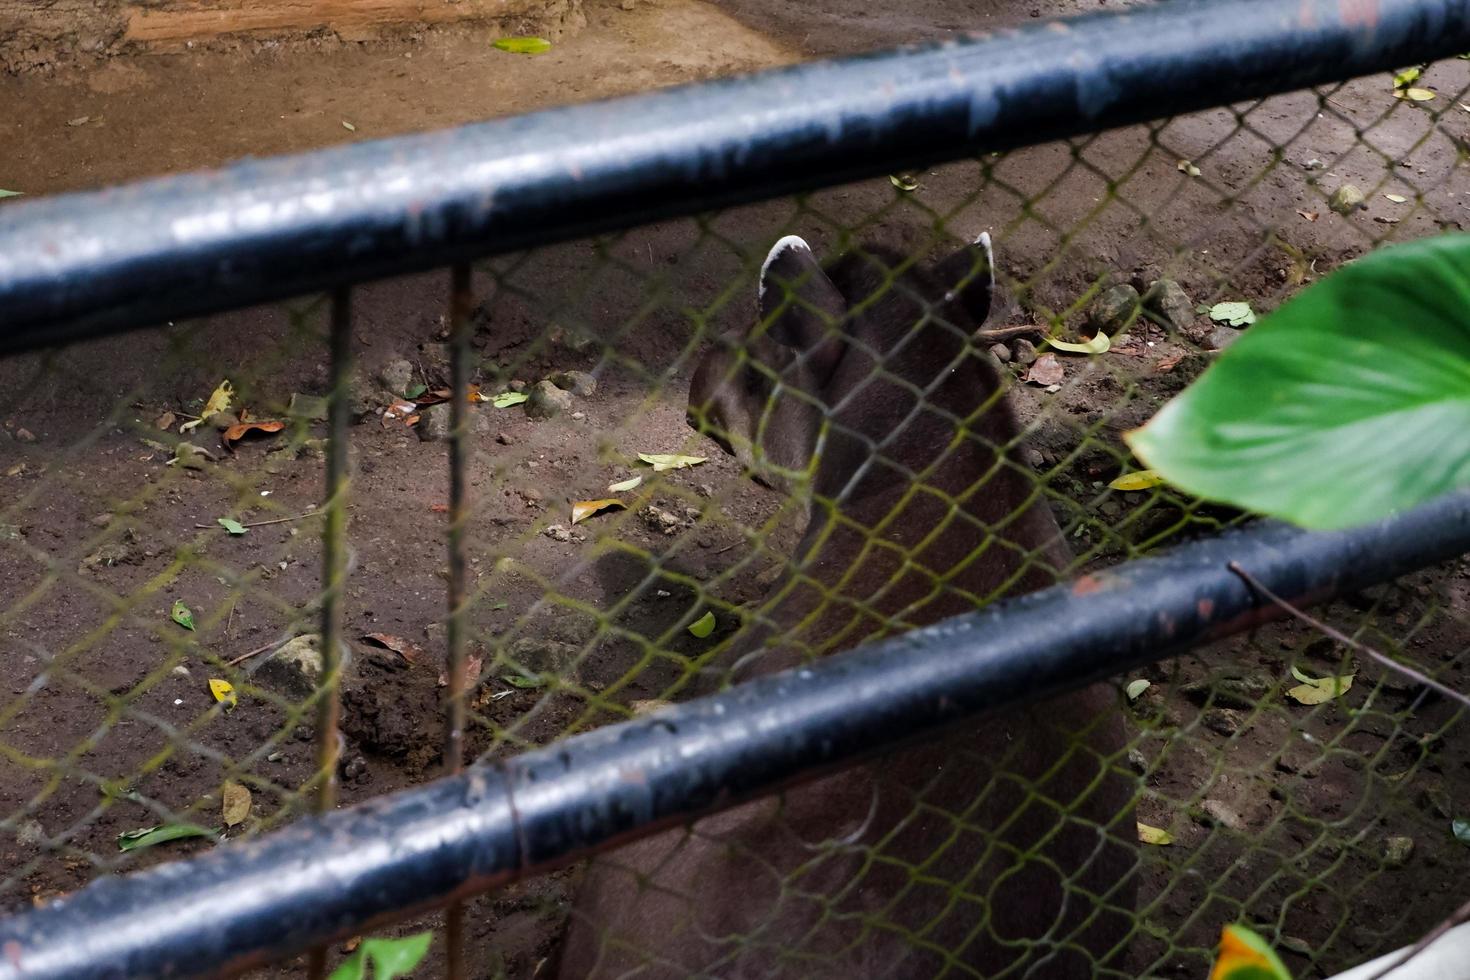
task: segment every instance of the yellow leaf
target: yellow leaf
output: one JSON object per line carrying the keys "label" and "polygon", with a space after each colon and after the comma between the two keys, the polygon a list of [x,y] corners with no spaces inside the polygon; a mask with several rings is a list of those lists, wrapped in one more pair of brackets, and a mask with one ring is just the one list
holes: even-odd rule
{"label": "yellow leaf", "polygon": [[1385,193],[1384,197],[1391,202],[1401,204],[1406,203],[1407,199],[1405,196],[1391,193]]}
{"label": "yellow leaf", "polygon": [[573,503],[572,508],[571,522],[575,524],[605,509],[626,507],[623,502],[614,498],[609,498],[591,501],[579,501]]}
{"label": "yellow leaf", "polygon": [[639,453],[638,457],[640,461],[650,464],[656,472],[682,468],[697,465],[706,461],[706,457],[701,457],[673,454],[657,454]]}
{"label": "yellow leaf", "polygon": [[192,430],[214,415],[228,410],[231,404],[233,389],[231,382],[227,379],[221,382],[210,396],[199,418],[185,424],[179,428],[181,432]]}
{"label": "yellow leaf", "polygon": [[1107,352],[1111,345],[1109,336],[1102,331],[1098,331],[1094,337],[1082,343],[1075,343],[1058,340],[1054,338],[1048,338],[1047,342],[1050,346],[1059,350],[1076,353],[1091,354],[1099,354]]}
{"label": "yellow leaf", "polygon": [[688,627],[689,632],[697,638],[707,638],[713,631],[716,624],[716,620],[713,612],[707,612]]}
{"label": "yellow leaf", "polygon": [[1295,668],[1291,668],[1293,676],[1302,683],[1287,690],[1286,695],[1305,705],[1316,705],[1340,697],[1350,689],[1355,678],[1355,674],[1317,678],[1312,678]]}
{"label": "yellow leaf", "polygon": [[1116,478],[1108,484],[1111,489],[1123,491],[1138,491],[1161,485],[1164,481],[1158,473],[1150,468],[1122,475]]}
{"label": "yellow leaf", "polygon": [[635,476],[629,479],[608,485],[608,491],[617,493],[630,491],[637,488],[642,482],[642,476]]}
{"label": "yellow leaf", "polygon": [[1173,836],[1165,830],[1145,824],[1137,821],[1137,835],[1140,842],[1157,846],[1164,846],[1171,845],[1174,841]]}
{"label": "yellow leaf", "polygon": [[1406,98],[1413,101],[1419,102],[1430,101],[1436,97],[1436,93],[1427,89],[1416,87],[1408,87],[1410,88],[1399,89],[1394,93],[1397,98]]}
{"label": "yellow leaf", "polygon": [[222,790],[222,819],[226,826],[236,826],[248,817],[252,803],[252,795],[248,788],[233,781],[225,781]]}
{"label": "yellow leaf", "polygon": [[229,708],[236,706],[238,698],[234,688],[228,681],[211,678],[208,682],[211,693],[217,701]]}

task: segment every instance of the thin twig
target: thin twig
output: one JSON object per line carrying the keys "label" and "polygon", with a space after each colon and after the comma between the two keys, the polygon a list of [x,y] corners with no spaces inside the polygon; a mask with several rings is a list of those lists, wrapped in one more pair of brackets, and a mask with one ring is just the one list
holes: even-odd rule
{"label": "thin twig", "polygon": [[259,647],[237,657],[227,662],[227,666],[233,667],[253,657],[266,652],[283,645],[283,641],[276,640]]}
{"label": "thin twig", "polygon": [[[309,511],[305,514],[240,524],[246,529],[300,520],[316,515],[316,511]],[[196,529],[210,529],[223,526],[216,524],[195,524]]]}
{"label": "thin twig", "polygon": [[1460,703],[1470,708],[1470,697],[1349,637],[1315,618],[1278,596],[1236,562],[1230,561],[1227,567],[1246,582],[1251,588],[1287,612],[1318,630],[1331,639],[1371,658],[1383,666]]}
{"label": "thin twig", "polygon": [[1020,325],[979,330],[975,335],[977,340],[982,341],[999,342],[1015,337],[1029,334],[1034,335],[1041,335],[1045,333],[1041,326],[1032,324]]}
{"label": "thin twig", "polygon": [[1404,955],[1372,975],[1365,980],[1379,980],[1396,970],[1421,953],[1430,945],[1452,929],[1470,921],[1470,902],[1466,902],[1422,937],[1419,941],[1407,950]]}
{"label": "thin twig", "polygon": [[232,598],[232,599],[225,632],[226,638],[229,637],[238,596]]}

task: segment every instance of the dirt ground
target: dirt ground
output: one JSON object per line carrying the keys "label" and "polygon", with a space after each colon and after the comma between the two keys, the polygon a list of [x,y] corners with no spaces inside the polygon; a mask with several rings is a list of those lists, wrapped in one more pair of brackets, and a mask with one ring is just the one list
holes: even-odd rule
{"label": "dirt ground", "polygon": [[[1258,311],[1379,242],[1463,227],[1470,201],[1462,156],[1470,63],[1457,60],[1425,73],[1440,97],[1427,107],[1394,99],[1386,77],[1250,105],[934,169],[908,194],[881,180],[485,262],[476,270],[478,378],[488,392],[571,369],[593,373],[598,387],[555,420],[479,405],[470,477],[474,639],[485,657],[469,751],[491,758],[623,716],[636,700],[680,696],[691,658],[736,632],[738,606],[757,600],[798,531],[800,515],[684,424],[688,377],[701,341],[749,315],[758,264],[775,237],[798,232],[826,252],[851,234],[913,250],[929,247],[937,221],[952,235],[995,234],[1007,300],[990,325],[1057,321],[1075,331],[1101,286],[1173,277],[1195,303],[1248,299]],[[226,661],[312,628],[319,595],[323,426],[308,419],[224,453],[211,433],[194,439],[219,456],[195,470],[172,464],[156,419],[195,412],[223,377],[258,417],[285,417],[292,394],[323,395],[328,385],[321,302],[305,299],[0,363],[0,909],[21,909],[107,873],[198,852],[209,844],[190,839],[119,855],[118,834],[182,816],[217,827],[222,782],[237,779],[253,791],[252,816],[229,835],[265,830],[305,812],[316,744],[311,714],[277,660]],[[1220,924],[1244,917],[1266,931],[1302,976],[1323,974],[1411,941],[1461,901],[1463,855],[1449,822],[1470,813],[1469,755],[1448,704],[1362,666],[1348,695],[1311,710],[1285,698],[1291,669],[1346,673],[1344,652],[1307,629],[1276,626],[1144,673],[1153,685],[1129,708],[1143,822],[1172,830],[1174,845],[1142,848],[1142,904],[1130,968],[1136,975],[1201,976]],[[895,11],[853,1],[589,3],[587,29],[534,59],[497,52],[473,32],[434,31],[412,42],[185,52],[0,79],[0,187],[39,195],[405,132],[1078,11],[1091,3],[924,0]],[[430,780],[441,770],[445,445],[373,415],[354,427],[347,630],[355,643],[343,701],[342,804]],[[1160,491],[1121,494],[1105,487],[1128,460],[1119,436],[1187,382],[1232,335],[1197,316],[1184,333],[1140,321],[1103,357],[1067,359],[1059,391],[1018,382],[1012,392],[1030,426],[1031,459],[1085,566],[1110,563],[1237,519]],[[1455,564],[1330,607],[1327,619],[1466,688],[1467,568]],[[442,381],[445,273],[373,283],[354,292],[354,353],[365,394],[405,359],[414,385]],[[575,870],[476,899],[467,917],[474,976],[535,977],[561,935]],[[568,501],[603,498],[640,452],[695,452],[709,462],[646,480],[629,507],[569,528]],[[1348,181],[1367,192],[1367,207],[1344,217],[1328,209],[1326,195]],[[354,639],[374,632],[404,637],[420,648],[412,662]],[[233,678],[241,703],[228,713],[211,701],[206,681]],[[722,612],[708,640],[686,632],[711,595]],[[275,522],[230,537],[218,517]],[[550,687],[516,687],[517,670],[557,677]],[[194,632],[169,621],[175,599],[193,610]],[[747,529],[772,528],[755,548]]]}

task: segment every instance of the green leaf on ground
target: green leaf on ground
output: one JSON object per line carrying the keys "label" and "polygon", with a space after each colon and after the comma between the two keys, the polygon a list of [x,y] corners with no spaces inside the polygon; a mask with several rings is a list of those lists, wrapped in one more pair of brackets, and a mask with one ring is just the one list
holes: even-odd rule
{"label": "green leaf on ground", "polygon": [[213,838],[217,837],[217,832],[198,825],[186,823],[172,823],[123,832],[118,835],[117,840],[120,851],[132,851],[175,840],[200,836]]}
{"label": "green leaf on ground", "polygon": [[175,601],[171,609],[170,617],[174,622],[188,630],[195,631],[195,625],[191,611],[181,599]]}
{"label": "green leaf on ground", "polygon": [[511,53],[533,55],[544,53],[552,47],[551,42],[541,37],[504,37],[493,42],[493,46],[497,49]]}

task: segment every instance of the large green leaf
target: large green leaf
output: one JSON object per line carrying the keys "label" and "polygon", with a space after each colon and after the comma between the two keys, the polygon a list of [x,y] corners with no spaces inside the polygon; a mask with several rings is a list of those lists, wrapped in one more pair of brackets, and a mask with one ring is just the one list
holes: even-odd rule
{"label": "large green leaf", "polygon": [[1142,428],[1124,436],[1136,454],[1174,487],[1314,528],[1339,528],[1374,520],[1470,483],[1470,236],[1457,233],[1381,250],[1349,265],[1299,294],[1246,332],[1201,377]]}

